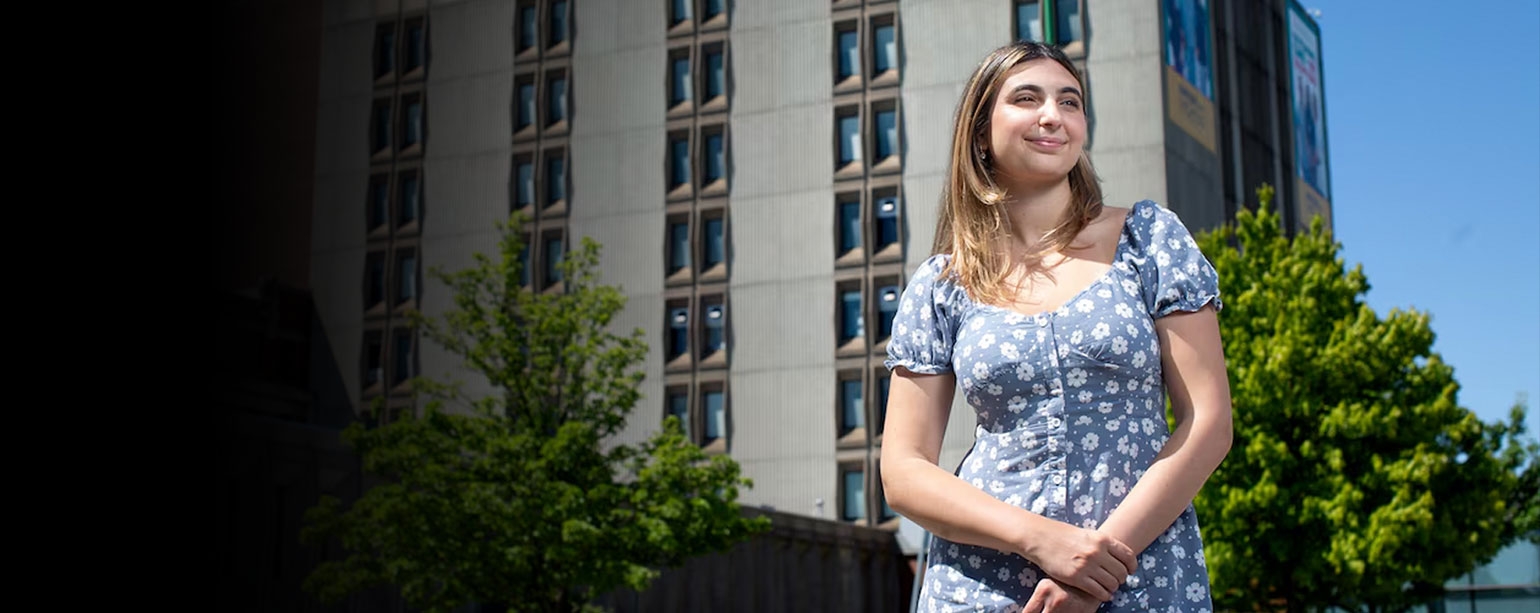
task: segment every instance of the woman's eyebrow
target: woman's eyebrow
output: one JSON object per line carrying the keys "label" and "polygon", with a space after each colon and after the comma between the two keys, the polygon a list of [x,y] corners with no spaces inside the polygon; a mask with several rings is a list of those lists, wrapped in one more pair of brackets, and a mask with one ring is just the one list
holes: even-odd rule
{"label": "woman's eyebrow", "polygon": [[[1040,95],[1044,94],[1044,90],[1041,86],[1034,84],[1029,83],[1025,84],[1019,84],[1010,90],[1010,95],[1015,95],[1016,93],[1024,91]],[[1078,88],[1071,86],[1065,86],[1060,89],[1058,93],[1063,94],[1072,94],[1078,97],[1084,97]]]}

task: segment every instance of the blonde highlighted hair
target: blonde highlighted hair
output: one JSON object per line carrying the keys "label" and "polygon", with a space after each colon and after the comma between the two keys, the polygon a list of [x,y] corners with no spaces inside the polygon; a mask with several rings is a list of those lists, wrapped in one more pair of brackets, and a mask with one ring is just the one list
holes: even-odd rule
{"label": "blonde highlighted hair", "polygon": [[1018,288],[1008,282],[1017,266],[1024,266],[1031,274],[1045,256],[1068,247],[1081,230],[1101,214],[1103,198],[1098,178],[1085,151],[1068,174],[1072,201],[1058,224],[1043,236],[1036,249],[1019,260],[1010,257],[1011,222],[1003,205],[1007,193],[996,183],[989,159],[979,155],[989,137],[993,104],[1008,71],[1023,62],[1046,58],[1061,64],[1085,91],[1084,80],[1075,65],[1058,49],[1032,41],[1019,41],[993,50],[979,65],[968,82],[955,114],[952,150],[941,201],[932,254],[948,253],[952,256],[944,274],[955,274],[972,299],[986,304],[1007,305],[1014,303]]}

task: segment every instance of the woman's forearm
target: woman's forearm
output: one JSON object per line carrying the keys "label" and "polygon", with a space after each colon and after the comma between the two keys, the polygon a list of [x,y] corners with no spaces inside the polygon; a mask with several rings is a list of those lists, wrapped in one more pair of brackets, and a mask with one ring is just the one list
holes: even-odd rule
{"label": "woman's forearm", "polygon": [[924,458],[890,458],[886,453],[882,461],[883,488],[890,507],[934,534],[949,541],[987,547],[1033,559],[1034,552],[1028,551],[1032,544],[1044,540],[1035,536],[1061,523],[998,500]]}
{"label": "woman's forearm", "polygon": [[1229,413],[1227,405],[1224,411],[1198,412],[1201,416],[1178,425],[1155,460],[1138,480],[1123,500],[1098,529],[1118,539],[1137,552],[1141,552],[1174,523],[1195,497],[1199,490],[1228,452],[1232,437]]}

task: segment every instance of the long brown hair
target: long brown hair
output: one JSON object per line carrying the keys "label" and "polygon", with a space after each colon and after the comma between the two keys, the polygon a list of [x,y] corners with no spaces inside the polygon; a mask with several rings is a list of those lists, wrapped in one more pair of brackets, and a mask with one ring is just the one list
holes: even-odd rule
{"label": "long brown hair", "polygon": [[1006,283],[1017,266],[1025,266],[1030,274],[1045,256],[1068,247],[1081,230],[1101,214],[1103,197],[1098,178],[1084,149],[1068,176],[1072,200],[1060,222],[1043,236],[1037,248],[1020,261],[1009,257],[1010,219],[1002,204],[1006,192],[996,183],[989,161],[978,156],[980,139],[988,139],[993,103],[1007,73],[1020,63],[1038,59],[1051,59],[1065,67],[1085,92],[1084,80],[1075,65],[1057,48],[1031,41],[1019,41],[993,50],[978,66],[967,85],[955,113],[952,151],[941,201],[932,254],[950,253],[952,257],[945,273],[955,274],[974,301],[999,305],[1013,303],[1016,289]]}

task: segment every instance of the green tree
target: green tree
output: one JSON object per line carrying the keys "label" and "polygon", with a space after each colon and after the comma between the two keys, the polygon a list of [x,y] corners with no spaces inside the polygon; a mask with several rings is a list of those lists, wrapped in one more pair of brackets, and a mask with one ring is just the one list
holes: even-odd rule
{"label": "green tree", "polygon": [[1394,309],[1382,319],[1362,299],[1370,287],[1360,265],[1346,270],[1337,244],[1316,217],[1309,230],[1288,239],[1271,209],[1272,188],[1262,187],[1258,212],[1242,211],[1234,224],[1198,236],[1198,244],[1216,268],[1226,305],[1220,316],[1234,409],[1233,449],[1197,497],[1215,599],[1220,610],[1302,610],[1333,606],[1353,611],[1397,611],[1440,594],[1444,583],[1484,563],[1519,536],[1534,535],[1537,447],[1524,436],[1523,400],[1512,408],[1509,422],[1485,423],[1456,402],[1457,385],[1452,368],[1430,349],[1435,338],[1427,314]]}
{"label": "green tree", "polygon": [[324,498],[306,514],[305,542],[339,542],[347,557],[322,563],[306,580],[305,587],[329,603],[375,585],[394,585],[412,607],[445,612],[467,602],[506,603],[513,611],[572,611],[587,608],[595,595],[623,586],[642,591],[658,571],[703,553],[722,550],[770,527],[768,518],[745,518],[735,501],[740,487],[751,487],[733,460],[721,455],[710,457],[684,437],[676,418],[639,446],[614,441],[639,397],[640,365],[647,351],[640,329],[623,338],[608,331],[625,298],[616,288],[599,284],[596,273],[600,247],[588,238],[561,263],[564,292],[535,292],[522,288],[520,216],[499,226],[501,237],[499,257],[476,254],[474,266],[456,273],[432,272],[453,293],[454,305],[439,320],[413,313],[412,324],[494,385],[495,395],[471,399],[459,384],[420,378],[413,382],[422,409],[373,427],[358,422],[345,430],[343,438],[361,454],[365,471],[383,480],[347,508],[335,498]]}

